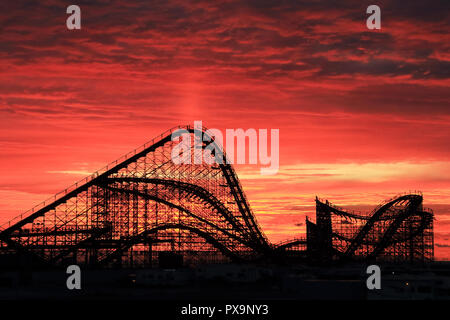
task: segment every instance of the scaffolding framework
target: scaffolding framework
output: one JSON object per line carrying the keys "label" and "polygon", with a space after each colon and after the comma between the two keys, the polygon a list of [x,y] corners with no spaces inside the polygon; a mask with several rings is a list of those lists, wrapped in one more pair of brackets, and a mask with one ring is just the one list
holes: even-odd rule
{"label": "scaffolding framework", "polygon": [[[214,150],[219,150],[222,161],[209,164],[197,158],[208,145],[204,143],[196,144],[195,139],[202,141],[207,129],[187,126],[172,128],[151,141],[2,226],[0,233],[0,259],[13,257],[21,264],[31,263],[43,266],[65,266],[72,263],[93,267],[163,267],[192,266],[207,263],[263,261],[268,262],[331,262],[339,260],[360,261],[425,262],[433,259],[433,211],[422,207],[422,194],[410,194],[398,196],[383,203],[367,215],[353,212],[334,206],[327,201],[316,199],[316,223],[307,220],[307,238],[297,238],[275,245],[270,243],[255,218],[233,167],[229,164],[221,146],[215,144],[214,139],[205,139],[215,146]],[[190,163],[175,164],[172,153],[184,142],[184,150],[189,150]],[[171,135],[182,129],[190,136],[183,142],[173,141]]]}
{"label": "scaffolding framework", "polygon": [[214,262],[254,260],[263,255],[270,247],[266,237],[258,225],[245,196],[235,171],[226,161],[225,154],[223,164],[210,164],[195,160],[199,153],[194,151],[195,142],[186,146],[191,149],[191,164],[175,164],[172,160],[172,151],[180,142],[170,139],[176,130],[187,130],[192,140],[205,133],[203,128],[199,130],[191,127],[177,127],[167,132],[139,150],[135,150],[123,159],[115,162],[104,170],[86,179],[85,183],[65,192],[58,198],[26,216],[9,223],[0,234],[2,253],[23,253],[44,264],[61,265],[68,262],[92,266],[152,266],[171,261],[185,265]]}
{"label": "scaffolding framework", "polygon": [[316,223],[307,222],[307,241],[311,259],[323,262],[339,260],[381,261],[399,263],[408,262],[412,263],[432,261],[434,257],[433,228],[434,215],[432,209],[422,208],[423,197],[421,193],[399,195],[386,201],[375,208],[371,213],[367,214],[345,210],[333,205],[327,201],[316,199]]}

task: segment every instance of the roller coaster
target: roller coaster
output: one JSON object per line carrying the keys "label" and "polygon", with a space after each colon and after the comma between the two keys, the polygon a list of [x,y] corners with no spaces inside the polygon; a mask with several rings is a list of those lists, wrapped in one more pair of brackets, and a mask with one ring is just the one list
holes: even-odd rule
{"label": "roller coaster", "polygon": [[[332,261],[363,260],[427,261],[433,259],[433,211],[422,208],[422,195],[406,195],[395,198],[379,207],[367,216],[349,212],[317,199],[317,223],[307,221],[307,239],[296,239],[280,244],[271,244],[258,224],[245,195],[237,175],[223,152],[224,162],[209,164],[193,160],[188,164],[175,164],[171,157],[176,142],[172,141],[172,134],[179,129],[187,130],[193,139],[205,134],[206,128],[198,129],[188,125],[171,129],[44,202],[0,227],[0,266],[26,264],[41,267],[58,267],[74,263],[95,268],[150,267],[154,266],[167,267],[200,265],[205,263],[238,262],[284,262],[288,261],[328,263]],[[192,151],[191,156],[195,157],[197,153]],[[204,142],[200,148],[208,147]]]}
{"label": "roller coaster", "polygon": [[307,234],[306,239],[298,239],[286,242],[278,246],[278,250],[294,250],[306,252],[310,262],[328,263],[335,261],[381,261],[397,263],[408,262],[412,263],[433,261],[434,257],[434,245],[433,226],[434,214],[432,210],[422,206],[423,196],[419,191],[415,193],[398,195],[384,202],[378,206],[369,214],[358,212],[349,211],[333,205],[329,202],[316,198],[316,224],[306,219]]}

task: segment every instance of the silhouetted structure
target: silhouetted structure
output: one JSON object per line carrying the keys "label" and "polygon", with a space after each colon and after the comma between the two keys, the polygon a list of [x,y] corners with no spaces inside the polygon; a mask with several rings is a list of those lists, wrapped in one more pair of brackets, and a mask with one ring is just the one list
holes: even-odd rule
{"label": "silhouetted structure", "polygon": [[423,198],[421,194],[403,194],[395,197],[380,204],[368,215],[343,209],[316,198],[316,224],[306,219],[307,235],[306,240],[297,239],[283,243],[280,247],[285,251],[298,251],[305,252],[309,262],[326,263],[337,261],[370,261],[401,262],[425,262],[432,261],[434,257],[433,222],[433,211],[422,207]]}
{"label": "silhouetted structure", "polygon": [[[174,146],[179,143],[171,140],[172,133],[179,128],[187,129],[192,138],[205,132],[189,127],[175,127],[50,199],[3,226],[0,235],[1,247],[0,258],[12,264],[31,263],[44,266],[64,266],[71,263],[96,267],[121,267],[158,266],[166,268],[214,262],[277,261],[331,261],[344,258],[353,259],[373,259],[377,258],[401,261],[422,261],[432,259],[432,213],[422,209],[422,197],[418,195],[402,196],[384,204],[367,217],[348,212],[317,200],[317,223],[307,222],[307,241],[296,240],[277,245],[270,244],[254,217],[233,167],[228,164],[174,164],[171,157]],[[196,163],[195,145],[192,143],[192,163]]]}

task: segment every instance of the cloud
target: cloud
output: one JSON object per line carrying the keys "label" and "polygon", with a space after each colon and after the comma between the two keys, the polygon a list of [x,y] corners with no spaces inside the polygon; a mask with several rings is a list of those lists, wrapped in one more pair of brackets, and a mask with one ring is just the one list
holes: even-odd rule
{"label": "cloud", "polygon": [[446,182],[450,182],[450,166],[450,162],[415,163],[401,162],[395,163],[316,163],[312,164],[302,163],[295,165],[282,166],[277,175],[262,177],[256,173],[251,169],[240,174],[241,178],[248,179],[278,180],[293,184],[324,181],[335,181],[378,183],[395,180],[414,180],[425,181],[430,180],[434,182],[441,180]]}
{"label": "cloud", "polygon": [[449,2],[444,0],[431,3],[415,0],[407,2],[388,0],[382,2],[382,30],[371,32],[365,26],[367,1],[239,0],[200,1],[162,0],[78,0],[82,13],[82,30],[69,32],[65,26],[67,4],[56,0],[17,0],[0,2],[0,68],[2,75],[0,82],[0,174],[2,178],[0,212],[6,216],[31,206],[39,197],[56,192],[74,182],[75,176],[94,171],[169,128],[199,120],[212,128],[280,128],[280,175],[263,180],[244,168],[237,168],[251,201],[275,238],[299,229],[291,213],[314,215],[313,201],[316,194],[324,195],[344,205],[375,204],[394,193],[418,187],[434,205],[449,203],[449,158],[448,138],[450,134],[449,67]]}

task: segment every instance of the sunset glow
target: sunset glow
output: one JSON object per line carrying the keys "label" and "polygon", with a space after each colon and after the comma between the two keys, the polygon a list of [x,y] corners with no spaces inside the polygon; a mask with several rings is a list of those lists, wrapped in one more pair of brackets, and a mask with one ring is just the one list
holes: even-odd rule
{"label": "sunset glow", "polygon": [[271,2],[261,1],[94,1],[83,4],[83,28],[76,32],[65,28],[65,4],[46,0],[24,5],[17,1],[4,1],[0,6],[1,31],[0,36],[0,222],[7,221],[172,127],[202,121],[207,128],[280,129],[280,170],[275,176],[262,176],[257,166],[237,165],[236,170],[258,221],[270,240],[276,242],[305,235],[305,216],[314,217],[314,199],[316,195],[345,208],[370,211],[379,203],[399,193],[421,190],[425,205],[435,212],[435,257],[450,260],[450,58],[449,11],[424,7],[422,1],[410,1],[407,9],[390,1],[383,1],[384,18],[382,30],[368,31],[365,24],[366,1],[342,1],[329,7],[292,1]]}

